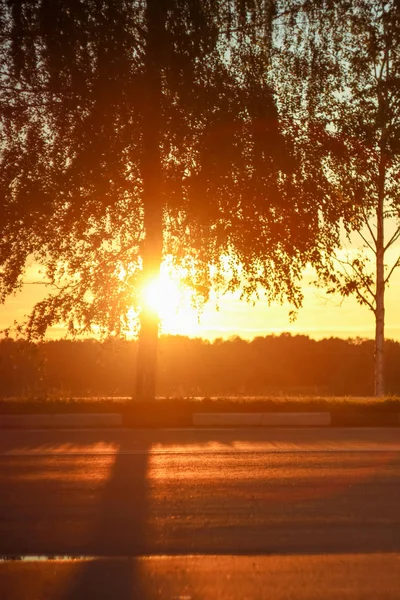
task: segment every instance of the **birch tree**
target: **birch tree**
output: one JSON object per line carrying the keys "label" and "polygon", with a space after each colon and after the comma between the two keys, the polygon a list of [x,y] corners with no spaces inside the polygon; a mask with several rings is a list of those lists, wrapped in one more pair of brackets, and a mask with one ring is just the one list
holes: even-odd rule
{"label": "birch tree", "polygon": [[300,277],[305,264],[320,264],[322,246],[336,226],[321,220],[322,182],[305,168],[279,120],[273,87],[266,76],[271,65],[272,24],[277,15],[275,2],[192,0],[85,0],[0,1],[2,71],[0,77],[1,134],[0,157],[1,221],[0,258],[0,300],[22,287],[28,258],[33,258],[43,268],[48,295],[36,305],[22,331],[30,338],[42,338],[49,326],[63,322],[71,335],[96,331],[105,335],[123,335],[132,328],[132,313],[139,333],[136,397],[154,399],[159,316],[140,301],[140,289],[159,274],[162,261],[169,257],[176,268],[181,268],[200,299],[206,300],[210,290],[240,290],[247,299],[262,290],[269,300],[288,300],[297,308],[301,303]]}
{"label": "birch tree", "polygon": [[384,357],[385,291],[396,268],[400,266],[400,256],[395,254],[395,244],[400,235],[400,5],[393,1],[377,0],[350,3],[344,12],[342,22],[337,24],[336,38],[332,38],[332,49],[336,53],[338,70],[337,87],[332,93],[332,118],[333,144],[327,158],[326,167],[330,174],[336,195],[345,215],[343,222],[350,250],[336,254],[330,267],[322,275],[330,293],[339,292],[342,296],[355,295],[358,302],[373,313],[375,321],[375,395],[384,396]]}
{"label": "birch tree", "polygon": [[340,219],[342,226],[342,248],[336,239],[324,248],[324,267],[318,270],[318,284],[326,287],[329,294],[352,295],[373,313],[375,321],[375,395],[384,395],[384,356],[385,290],[400,261],[395,252],[400,233],[400,3],[396,0],[328,0],[320,3],[295,2],[283,5],[288,9],[284,26],[279,29],[275,74],[281,73],[279,85],[280,111],[287,124],[287,128],[304,167],[313,170],[320,185],[322,213],[329,223]]}

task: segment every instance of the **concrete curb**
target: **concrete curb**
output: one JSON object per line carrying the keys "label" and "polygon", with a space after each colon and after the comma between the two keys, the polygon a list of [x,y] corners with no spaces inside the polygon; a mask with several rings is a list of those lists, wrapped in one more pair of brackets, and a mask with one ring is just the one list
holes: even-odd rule
{"label": "concrete curb", "polygon": [[331,414],[327,412],[325,413],[194,413],[192,417],[192,424],[195,426],[211,426],[215,425],[232,426],[262,426],[266,427],[281,426],[329,426],[331,423]]}
{"label": "concrete curb", "polygon": [[262,413],[194,413],[192,416],[192,425],[197,426],[215,426],[219,425],[232,426],[261,426],[262,418]]}
{"label": "concrete curb", "polygon": [[320,413],[263,413],[261,425],[264,426],[331,426],[331,414],[328,412],[322,412]]}

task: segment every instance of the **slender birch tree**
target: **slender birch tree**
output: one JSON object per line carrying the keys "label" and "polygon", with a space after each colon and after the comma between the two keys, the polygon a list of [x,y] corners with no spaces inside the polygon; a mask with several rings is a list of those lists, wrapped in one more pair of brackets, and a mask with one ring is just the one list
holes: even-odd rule
{"label": "slender birch tree", "polygon": [[341,220],[344,244],[340,249],[337,238],[332,245],[325,245],[325,266],[318,271],[318,284],[326,287],[328,293],[338,293],[345,297],[353,294],[359,303],[372,311],[375,321],[375,395],[384,395],[384,358],[385,290],[400,261],[395,252],[400,232],[400,3],[396,0],[343,0],[309,3],[300,1],[282,5],[286,10],[285,24],[278,31],[275,74],[281,73],[278,91],[280,110],[304,166],[313,168],[324,191],[321,195],[322,216],[330,222]]}
{"label": "slender birch tree", "polygon": [[393,1],[375,0],[354,2],[348,5],[336,30],[336,39],[332,39],[332,48],[336,54],[338,71],[337,88],[333,90],[332,121],[334,143],[327,157],[326,169],[330,172],[337,197],[345,212],[344,225],[350,248],[347,252],[336,254],[332,267],[324,272],[323,279],[331,293],[338,292],[343,296],[354,295],[359,303],[371,310],[375,319],[375,396],[383,396],[385,390],[384,375],[385,290],[395,269],[400,266],[400,254],[395,244],[400,237],[400,5]]}

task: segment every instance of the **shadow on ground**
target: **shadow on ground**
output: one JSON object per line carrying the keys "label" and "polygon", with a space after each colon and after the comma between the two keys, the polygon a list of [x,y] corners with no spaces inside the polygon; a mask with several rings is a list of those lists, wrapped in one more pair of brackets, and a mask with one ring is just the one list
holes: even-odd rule
{"label": "shadow on ground", "polygon": [[[364,554],[400,552],[400,452],[314,452],[278,451],[286,439],[323,440],[327,448],[336,434],[332,431],[302,432],[226,430],[180,431],[117,431],[38,432],[15,438],[15,456],[0,456],[0,555],[35,554],[110,557],[108,561],[82,561],[51,600],[74,600],[92,597],[86,592],[96,586],[96,600],[105,598],[149,600],[141,561],[129,558],[144,555],[223,555],[268,554],[273,555]],[[375,436],[378,441],[399,441],[399,432],[387,431]],[[276,451],[263,452],[260,445],[264,438],[276,443]],[[373,434],[369,432],[358,432],[360,444]],[[353,434],[346,430],[341,441],[346,444]],[[94,447],[100,450],[97,455],[91,452]],[[30,450],[37,453],[25,455]]]}
{"label": "shadow on ground", "polygon": [[[115,553],[117,547],[121,556],[130,556],[133,548],[136,555],[144,554],[146,547],[146,526],[149,508],[147,471],[148,467],[148,457],[147,448],[143,448],[143,453],[135,456],[136,460],[132,468],[127,444],[122,441],[115,459],[100,506],[100,515],[96,532],[92,540],[88,542],[87,547],[91,554],[98,556],[108,556]],[[141,586],[140,565],[134,560],[125,559],[121,561],[87,561],[80,563],[80,568],[75,574],[64,591],[53,600],[74,600],[81,599],[90,600],[92,590],[93,598],[108,600],[132,600],[136,598],[146,600],[145,591]]]}

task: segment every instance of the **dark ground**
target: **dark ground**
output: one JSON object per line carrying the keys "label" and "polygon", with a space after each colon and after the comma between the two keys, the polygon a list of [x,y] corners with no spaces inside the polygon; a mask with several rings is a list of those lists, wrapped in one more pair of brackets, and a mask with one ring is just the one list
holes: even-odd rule
{"label": "dark ground", "polygon": [[103,557],[103,561],[28,563],[3,563],[0,567],[0,598],[10,600],[33,597],[42,599],[127,598],[234,598],[400,598],[400,429],[294,429],[282,430],[159,430],[2,432],[0,443],[0,555],[66,555]]}

